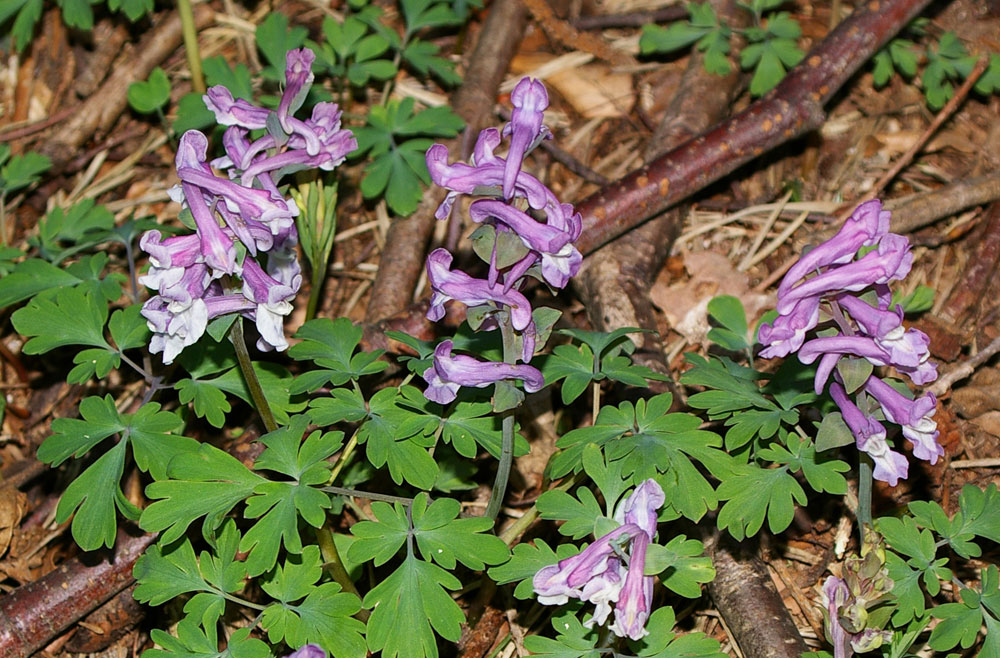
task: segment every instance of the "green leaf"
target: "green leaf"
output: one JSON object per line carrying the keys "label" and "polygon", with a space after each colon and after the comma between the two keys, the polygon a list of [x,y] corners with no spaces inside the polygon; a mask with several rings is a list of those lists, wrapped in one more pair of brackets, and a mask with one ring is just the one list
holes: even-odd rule
{"label": "green leaf", "polygon": [[190,92],[180,98],[177,108],[177,115],[172,125],[174,131],[179,135],[189,130],[201,130],[215,124],[215,116],[205,105],[201,94]]}
{"label": "green leaf", "polygon": [[257,486],[267,481],[248,469],[234,457],[208,444],[201,444],[196,452],[180,454],[172,459],[167,468],[167,474],[171,479],[151,483],[146,490],[147,497],[155,500],[143,512],[140,522],[141,527],[148,532],[162,532],[161,542],[169,543],[181,537],[193,521],[204,516],[203,533],[207,538],[221,525],[224,516],[238,503],[249,497]]}
{"label": "green leaf", "polygon": [[266,447],[255,463],[255,470],[269,470],[284,474],[300,483],[311,485],[323,484],[328,480],[331,468],[327,458],[334,454],[342,446],[343,432],[322,433],[318,431],[312,432],[306,440],[302,441],[303,434],[308,423],[308,417],[299,415],[292,417],[288,425],[266,434],[259,439]]}
{"label": "green leaf", "polygon": [[141,113],[148,114],[158,110],[169,101],[170,91],[170,83],[164,70],[157,66],[150,74],[149,78],[145,81],[138,81],[130,84],[126,95],[132,108]]}
{"label": "green leaf", "polygon": [[899,302],[905,313],[921,313],[929,310],[933,307],[935,291],[932,287],[921,284],[911,293],[904,298]]}
{"label": "green leaf", "polygon": [[552,625],[558,633],[555,639],[532,635],[524,638],[524,646],[533,654],[558,658],[597,658],[602,654],[595,648],[601,636],[597,630],[584,627],[573,613],[568,612],[552,619]]}
{"label": "green leaf", "polygon": [[364,623],[352,618],[360,609],[360,602],[355,595],[342,592],[337,583],[316,584],[322,576],[322,562],[317,546],[306,546],[301,555],[292,555],[268,576],[262,586],[264,590],[279,602],[266,607],[261,616],[261,626],[268,631],[268,639],[272,642],[284,642],[289,646],[298,647],[311,642],[319,645],[336,657],[357,657],[366,655],[363,635]]}
{"label": "green leaf", "polygon": [[704,556],[704,546],[699,540],[687,539],[684,535],[677,535],[664,546],[650,545],[651,555],[659,553],[658,558],[668,564],[660,569],[648,562],[645,571],[646,575],[660,575],[661,582],[669,589],[686,598],[697,598],[701,596],[701,584],[711,582],[715,576],[715,571],[710,557]]}
{"label": "green leaf", "polygon": [[458,518],[461,511],[460,502],[449,498],[439,498],[427,507],[427,495],[422,492],[415,497],[412,508],[413,531],[421,554],[425,560],[433,561],[447,569],[454,570],[457,561],[474,570],[483,570],[486,564],[494,565],[505,562],[509,556],[509,550],[502,540],[490,533],[493,526],[492,521],[485,517]]}
{"label": "green leaf", "polygon": [[271,14],[257,26],[255,35],[257,45],[270,65],[274,75],[279,75],[285,68],[287,51],[295,49],[302,46],[308,33],[305,27],[295,26],[289,29],[288,19],[282,14],[276,12]]}
{"label": "green leaf", "polygon": [[81,282],[80,278],[41,259],[31,258],[15,265],[12,272],[0,277],[0,308],[8,306],[24,300],[48,289],[75,285]]}
{"label": "green leaf", "polygon": [[0,169],[0,191],[8,194],[37,182],[42,174],[51,167],[51,160],[46,156],[33,151],[29,151],[23,154],[15,155],[8,160]]}
{"label": "green leaf", "polygon": [[206,84],[210,86],[222,85],[227,88],[236,99],[242,98],[249,101],[253,101],[253,91],[251,78],[249,70],[242,62],[232,68],[222,55],[203,59],[203,68]]}
{"label": "green leaf", "polygon": [[742,303],[738,298],[728,295],[721,295],[715,297],[708,302],[707,309],[709,316],[720,324],[724,328],[741,337],[747,336],[748,324]]}
{"label": "green leaf", "polygon": [[[446,85],[458,85],[463,79],[455,72],[455,66],[453,62],[440,56],[440,49],[436,44],[418,39],[413,39],[404,49],[402,53],[403,61],[407,63],[421,75],[426,76],[433,75]],[[455,116],[449,111],[450,116]]]}
{"label": "green leaf", "polygon": [[75,512],[71,527],[73,538],[83,550],[95,550],[103,545],[109,548],[114,546],[117,527],[115,511],[116,495],[119,491],[119,483],[124,467],[126,443],[122,440],[92,464],[68,486],[60,499],[56,513],[57,523],[63,523]]}
{"label": "green leaf", "polygon": [[361,521],[351,526],[351,533],[358,539],[352,545],[349,551],[349,558],[359,562],[373,560],[376,567],[380,566],[396,555],[410,532],[405,508],[399,502],[393,506],[377,500],[371,506],[377,521]]}
{"label": "green leaf", "polygon": [[0,10],[0,14],[9,14],[17,10],[17,15],[11,28],[10,32],[15,49],[20,53],[31,40],[33,31],[36,24],[41,17],[43,4],[42,0],[27,0],[23,2],[16,0],[7,0],[11,5]]}
{"label": "green leaf", "polygon": [[111,316],[108,326],[112,339],[119,351],[143,347],[148,344],[150,333],[145,318],[141,315],[142,305],[135,304],[123,309],[116,310]]}
{"label": "green leaf", "polygon": [[151,633],[151,638],[160,649],[147,649],[143,655],[149,658],[271,658],[273,655],[267,644],[261,640],[249,637],[253,629],[249,627],[241,628],[229,635],[226,648],[220,651],[216,627],[202,628],[196,619],[186,618],[177,623],[176,637],[162,631],[154,629]]}
{"label": "green leaf", "polygon": [[367,634],[368,648],[373,652],[381,651],[384,658],[437,658],[438,652],[434,632],[453,643],[459,640],[464,615],[446,590],[457,590],[462,585],[459,580],[441,568],[408,555],[402,564],[387,578],[374,587],[364,598],[364,607],[373,611],[368,623]]}
{"label": "green leaf", "polygon": [[202,381],[189,378],[185,378],[175,383],[174,388],[178,393],[178,399],[181,404],[193,403],[194,412],[198,418],[205,418],[213,427],[220,428],[225,424],[226,415],[232,410],[224,392],[213,385]]}
{"label": "green leaf", "polygon": [[694,43],[711,31],[710,28],[695,26],[688,22],[677,21],[665,28],[654,24],[643,25],[639,43],[641,54],[646,55],[654,53],[670,53],[687,47]]}
{"label": "green leaf", "polygon": [[[302,341],[290,348],[289,355],[296,360],[313,360],[321,369],[315,374],[310,373],[310,379],[296,381],[291,390],[296,393],[312,390],[328,382],[334,386],[341,386],[350,380],[381,372],[389,366],[387,362],[378,360],[385,350],[354,354],[361,340],[362,330],[345,317],[335,321],[323,318],[312,320],[303,325],[294,335]],[[309,385],[307,389],[300,381]]]}
{"label": "green leaf", "polygon": [[536,504],[541,518],[560,521],[565,521],[558,529],[561,534],[575,539],[579,539],[595,533],[597,525],[605,519],[604,513],[592,492],[587,487],[579,487],[576,491],[576,498],[563,490],[550,490],[540,495]]}
{"label": "green leaf", "polygon": [[300,483],[276,482],[263,482],[254,487],[253,494],[247,501],[245,517],[250,519],[259,518],[258,522],[246,532],[240,545],[240,550],[249,553],[246,560],[247,572],[254,577],[272,568],[276,561],[279,550],[282,544],[288,552],[300,553],[303,549],[298,527],[299,517],[314,527],[320,527],[325,519],[324,510],[331,506],[329,497],[319,490]]}
{"label": "green leaf", "polygon": [[756,534],[767,516],[769,530],[775,535],[786,529],[791,522],[796,504],[805,505],[807,499],[804,491],[786,467],[763,469],[747,464],[733,476],[724,480],[717,490],[719,498],[727,501],[720,509],[717,522],[720,529],[728,530],[732,536],[738,540]]}
{"label": "green leaf", "polygon": [[24,346],[23,351],[28,354],[40,354],[65,345],[83,345],[111,349],[104,337],[103,330],[108,314],[108,308],[105,302],[94,294],[77,288],[62,288],[50,297],[33,299],[28,305],[14,313],[11,318],[15,328],[21,334],[32,337]]}
{"label": "green leaf", "polygon": [[815,443],[816,450],[820,452],[847,445],[854,444],[856,440],[843,418],[841,412],[832,412],[825,415],[818,427]]}
{"label": "green leaf", "polygon": [[534,592],[531,581],[537,571],[545,567],[578,553],[580,549],[571,544],[560,545],[554,552],[542,539],[535,539],[533,544],[521,543],[514,546],[510,560],[499,566],[492,567],[488,571],[488,575],[499,585],[520,581],[514,591],[514,596],[519,599],[525,599],[534,597]]}
{"label": "green leaf", "polygon": [[108,7],[114,12],[123,11],[128,19],[133,23],[154,10],[154,0],[108,0]]}
{"label": "green leaf", "polygon": [[552,384],[564,379],[561,389],[561,399],[564,404],[570,404],[584,392],[589,384],[597,377],[594,373],[594,354],[590,347],[585,343],[579,346],[565,345],[559,345],[554,348],[552,354],[542,358],[540,365],[547,386]]}

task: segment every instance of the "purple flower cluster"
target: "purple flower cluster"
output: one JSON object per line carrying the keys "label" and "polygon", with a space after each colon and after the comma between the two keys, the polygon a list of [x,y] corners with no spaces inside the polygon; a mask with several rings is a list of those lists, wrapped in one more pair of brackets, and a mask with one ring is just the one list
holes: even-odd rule
{"label": "purple flower cluster", "polygon": [[[236,312],[254,320],[261,337],[257,344],[260,350],[287,349],[282,323],[302,282],[296,251],[298,237],[294,223],[299,210],[277,187],[282,175],[308,168],[334,169],[357,144],[351,132],[340,127],[340,111],[335,103],[317,103],[309,120],[300,120],[291,115],[301,107],[314,78],[311,69],[315,55],[306,48],[288,51],[285,88],[277,112],[234,98],[224,86],[211,87],[203,99],[221,125],[229,126],[222,137],[226,156],[208,162],[208,139],[201,132],[190,130],[181,137],[175,163],[180,184],[171,190],[171,197],[190,212],[196,227],[195,234],[165,238],[156,229],[143,235],[139,245],[149,254],[150,270],[139,282],[158,292],[145,303],[142,313],[154,335],[149,349],[154,353],[161,353],[164,363],[170,364],[183,349],[201,338],[211,318]],[[266,135],[252,140],[250,131],[267,129]],[[217,176],[213,168],[228,171],[228,177]]]}
{"label": "purple flower cluster", "polygon": [[[457,300],[471,307],[484,305],[492,312],[504,311],[511,326],[521,339],[521,365],[485,362],[466,356],[452,356],[452,341],[442,342],[435,352],[435,362],[423,375],[428,384],[425,396],[444,405],[454,399],[460,386],[484,387],[499,380],[522,379],[528,392],[538,391],[544,383],[540,371],[527,364],[534,352],[536,331],[529,302],[519,290],[523,277],[536,267],[541,278],[554,288],[563,288],[580,267],[582,256],[572,243],[579,237],[583,221],[570,204],[561,204],[552,191],[533,176],[521,170],[524,155],[550,134],[542,122],[549,98],[542,82],[524,77],[510,94],[514,109],[509,123],[501,131],[491,128],[481,131],[470,163],[449,164],[447,147],[435,143],[425,154],[432,181],[450,192],[435,214],[440,220],[448,217],[459,194],[485,196],[469,205],[469,217],[476,223],[492,226],[496,234],[486,279],[478,279],[452,267],[452,256],[446,249],[436,249],[427,258],[427,272],[433,294],[427,317],[435,322],[445,316],[445,301]],[[497,259],[500,234],[512,234],[527,250],[514,264],[506,264]],[[493,154],[504,136],[510,136],[507,158]],[[498,327],[495,315],[486,326]]]}
{"label": "purple flower cluster", "polygon": [[[859,447],[874,460],[873,477],[893,485],[907,476],[908,464],[903,455],[888,448],[885,426],[851,400],[836,366],[843,357],[861,357],[875,366],[891,366],[920,386],[936,379],[936,365],[929,360],[929,339],[922,331],[902,326],[903,310],[898,304],[893,307],[888,282],[906,277],[913,261],[908,238],[889,232],[890,212],[882,210],[881,201],[875,200],[861,204],[835,236],[810,251],[789,270],[778,289],[777,319],[760,327],[758,338],[765,347],[759,354],[765,358],[782,357],[796,351],[801,362],[810,364],[819,360],[813,388],[820,395],[833,372],[830,392]],[[937,402],[931,392],[912,401],[872,374],[858,391],[868,408],[868,396],[879,404],[886,420],[901,425],[904,436],[913,444],[914,455],[933,464],[943,454],[933,416]],[[837,328],[836,334],[806,340],[806,334],[819,324],[821,309],[827,312]],[[856,295],[872,290],[874,305]],[[862,257],[854,258],[861,247],[871,248]]]}
{"label": "purple flower cluster", "polygon": [[648,479],[617,507],[615,518],[622,525],[598,539],[580,553],[539,570],[533,578],[533,587],[541,604],[560,605],[573,598],[594,603],[596,607],[592,616],[584,625],[588,628],[606,623],[614,604],[615,618],[609,629],[619,636],[638,640],[648,634],[645,625],[650,613],[654,577],[644,575],[646,552],[656,533],[657,511],[664,503],[664,493],[656,481]]}

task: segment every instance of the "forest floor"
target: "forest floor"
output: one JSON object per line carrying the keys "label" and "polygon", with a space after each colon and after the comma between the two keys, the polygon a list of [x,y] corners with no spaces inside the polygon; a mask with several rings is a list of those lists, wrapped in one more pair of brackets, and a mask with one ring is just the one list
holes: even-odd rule
{"label": "forest floor", "polygon": [[[663,359],[675,379],[686,368],[683,353],[707,349],[706,301],[722,293],[741,298],[753,321],[774,304],[776,282],[790,261],[860,201],[875,193],[887,203],[901,199],[892,228],[909,236],[914,246],[914,266],[905,283],[909,292],[924,284],[935,291],[933,306],[914,322],[932,338],[931,351],[943,374],[957,370],[1000,338],[1000,99],[961,90],[957,107],[945,109],[938,126],[919,85],[896,74],[878,89],[866,63],[827,101],[821,127],[771,148],[713,183],[693,187],[658,243],[664,249],[641,262],[653,270],[634,275],[632,291],[648,297]],[[162,223],[175,223],[179,208],[166,194],[175,183],[173,143],[154,116],[132,112],[123,102],[128,82],[147,77],[152,66],[162,66],[172,85],[167,122],[192,83],[178,34],[162,37],[169,11],[131,25],[120,17],[100,17],[92,35],[65,28],[56,7],[47,7],[29,48],[15,55],[6,42],[0,74],[0,139],[16,152],[47,151],[55,164],[38,183],[6,199],[7,231],[12,246],[25,245],[44,213],[89,198],[105,204],[118,218],[152,216]],[[509,107],[509,91],[524,74],[540,77],[549,85],[551,104],[547,119],[561,153],[538,149],[531,167],[566,201],[582,201],[641,166],[688,67],[688,53],[664,58],[638,56],[639,27],[575,28],[577,18],[663,10],[672,3],[658,0],[615,0],[556,3],[552,12],[534,0],[518,16],[525,26],[504,36],[517,46],[488,97],[499,107]],[[63,382],[59,364],[23,354],[8,309],[0,309],[0,388],[6,400],[0,443],[0,596],[31,583],[79,552],[65,525],[54,523],[55,502],[67,480],[34,462],[35,449],[48,434],[51,419],[70,415],[87,389]],[[398,272],[390,285],[378,280],[387,264],[412,261],[448,239],[449,224],[422,220],[394,218],[384,204],[365,201],[358,187],[363,165],[350,160],[341,171],[338,234],[317,316],[349,318],[370,327],[390,316],[406,319],[406,304],[428,296],[426,277]],[[997,483],[1000,464],[1000,370],[993,361],[978,359],[962,378],[947,377],[934,389],[940,399],[937,417],[946,456],[935,465],[913,462],[909,479],[895,488],[876,487],[875,506],[883,513],[915,499],[932,499],[953,513],[961,486]],[[819,648],[823,632],[818,590],[828,564],[842,556],[853,528],[842,511],[805,509],[780,541],[764,541],[759,551],[782,600],[808,645]],[[224,1],[197,15],[202,57],[221,55],[232,64],[245,64],[257,85],[262,62],[254,47],[254,28],[271,11],[282,12],[317,39],[324,16],[339,15],[338,3],[287,1],[253,6]],[[142,609],[125,594],[50,640],[43,656],[127,656],[149,644]],[[971,54],[1000,52],[1000,8],[995,1],[956,0],[931,5],[921,46],[953,31]],[[799,46],[808,53],[851,10],[847,3],[794,0],[783,5],[803,28]],[[511,500],[530,500],[539,493],[545,457],[551,453],[551,414],[543,408],[530,439],[539,450],[517,463]],[[562,295],[567,327],[614,329],[595,321],[617,290],[603,289],[597,276]],[[492,5],[474,11],[464,29],[431,37],[465,74]],[[717,638],[733,656],[740,653],[707,595],[693,604],[690,626]],[[392,90],[429,105],[448,103],[450,90],[402,71]],[[908,197],[970,182],[980,185],[972,202],[954,207],[957,192],[905,204]],[[427,241],[393,238],[392,223],[424,221],[432,233]],[[744,73],[725,114],[735,114],[752,104]],[[289,335],[302,323],[309,290],[304,286],[286,330]],[[478,127],[504,123],[492,107],[479,107]],[[498,619],[491,635],[480,639],[488,651],[507,621]],[[887,182],[882,179],[900,161],[905,166]],[[368,96],[350,110],[359,117]]]}

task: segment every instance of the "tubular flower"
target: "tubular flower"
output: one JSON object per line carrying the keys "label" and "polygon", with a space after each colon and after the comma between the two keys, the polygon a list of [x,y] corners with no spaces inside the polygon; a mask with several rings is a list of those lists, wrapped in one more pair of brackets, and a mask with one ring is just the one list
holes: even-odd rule
{"label": "tubular flower", "polygon": [[458,389],[462,386],[468,386],[482,388],[501,380],[512,379],[523,379],[526,392],[536,392],[544,386],[544,380],[540,371],[529,365],[514,365],[501,362],[481,361],[472,357],[460,355],[452,355],[453,341],[445,340],[436,347],[434,364],[424,372],[423,376],[428,385],[425,395],[428,399],[443,404],[450,403],[457,395]]}
{"label": "tubular flower", "polygon": [[[551,287],[563,288],[578,271],[583,257],[572,244],[582,232],[582,218],[570,204],[564,204],[539,180],[522,169],[523,157],[550,133],[543,123],[549,95],[541,82],[527,77],[519,82],[511,95],[514,111],[503,132],[491,127],[480,132],[469,163],[450,163],[446,146],[436,143],[427,150],[425,158],[432,182],[450,191],[434,215],[440,219],[447,219],[459,194],[486,197],[472,203],[468,212],[472,221],[494,227],[486,247],[487,277],[481,280],[452,267],[453,256],[446,249],[435,249],[427,258],[428,279],[433,292],[427,317],[435,322],[445,316],[445,302],[455,300],[470,306],[492,305],[486,308],[496,310],[478,324],[480,330],[510,329],[520,342],[519,355],[505,354],[507,364],[487,364],[464,356],[451,357],[451,341],[441,344],[435,354],[435,364],[423,374],[429,385],[425,395],[434,401],[453,400],[460,385],[482,386],[504,379],[522,379],[528,392],[538,391],[544,383],[540,373],[532,367],[515,365],[519,359],[526,364],[534,354],[538,332],[533,320],[531,305],[520,290],[524,276],[538,273]],[[467,380],[446,374],[458,362],[471,369]],[[506,159],[494,154],[503,137],[511,138]],[[518,376],[512,368],[529,368],[537,377]],[[512,233],[526,249],[508,239]]]}
{"label": "tubular flower", "polygon": [[[145,233],[139,245],[150,254],[150,269],[139,281],[160,293],[148,300],[141,311],[153,333],[151,352],[160,353],[168,364],[187,346],[199,340],[211,318],[236,312],[255,321],[260,334],[259,349],[287,349],[282,325],[302,281],[296,254],[297,236],[294,220],[299,208],[277,188],[281,177],[295,170],[316,167],[331,170],[357,145],[351,132],[340,128],[340,112],[335,104],[317,103],[310,119],[302,121],[292,116],[302,105],[314,78],[311,69],[315,56],[307,48],[288,52],[284,91],[276,112],[233,97],[225,87],[211,87],[203,98],[219,124],[229,126],[223,137],[225,156],[207,163],[208,140],[202,132],[188,131],[181,137],[175,162],[180,185],[171,190],[171,197],[190,211],[197,229],[193,235],[164,238],[158,230]],[[268,129],[269,134],[251,143],[250,130]],[[245,246],[247,254],[241,263],[237,262],[237,242]],[[228,171],[228,177],[217,176],[212,166]],[[265,266],[254,260],[266,254]]]}
{"label": "tubular flower", "polygon": [[[814,383],[815,393],[821,394],[842,357],[860,357],[875,366],[890,366],[920,386],[936,379],[936,365],[929,360],[929,337],[917,329],[903,327],[903,308],[893,304],[888,282],[906,277],[913,263],[907,238],[888,232],[890,216],[877,200],[861,204],[834,237],[812,250],[791,268],[778,288],[778,318],[762,325],[757,336],[764,347],[759,355],[768,358],[796,353],[803,364],[818,362]],[[913,444],[915,457],[934,463],[944,450],[937,444],[936,425],[932,419],[936,402],[931,395],[910,401],[872,374],[861,389],[880,405],[887,421],[902,426],[903,434]],[[875,462],[874,477],[894,485],[907,474],[907,459],[888,447],[885,427],[865,414],[848,396],[837,374],[829,389],[855,439],[859,449],[869,454]],[[820,323],[820,308],[826,309],[840,332],[806,340],[806,335]],[[862,247],[872,248],[858,259],[855,252]],[[859,297],[874,292],[873,303]]]}
{"label": "tubular flower", "polygon": [[[594,603],[596,608],[592,617],[584,623],[586,627],[604,624],[611,613],[611,602],[615,603],[615,619],[609,628],[618,636],[638,640],[649,633],[644,627],[650,612],[654,577],[644,575],[647,550],[655,535],[657,511],[664,501],[663,491],[655,481],[650,479],[641,484],[620,505],[616,513],[616,520],[624,524],[598,539],[579,554],[538,570],[533,579],[533,586],[540,603],[550,605],[563,604],[574,598]],[[621,556],[628,549],[628,567],[624,567]]]}

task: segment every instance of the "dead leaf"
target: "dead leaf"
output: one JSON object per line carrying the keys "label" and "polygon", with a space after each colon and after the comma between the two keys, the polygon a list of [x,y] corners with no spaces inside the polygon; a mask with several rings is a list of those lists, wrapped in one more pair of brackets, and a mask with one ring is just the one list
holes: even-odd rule
{"label": "dead leaf", "polygon": [[11,487],[1,487],[0,492],[0,558],[5,554],[11,542],[14,531],[19,525],[25,510],[26,497],[23,493],[15,489],[3,491]]}
{"label": "dead leaf", "polygon": [[684,265],[690,277],[687,282],[671,285],[667,283],[670,274],[663,272],[651,288],[650,295],[653,304],[663,311],[672,328],[692,344],[703,343],[710,327],[707,315],[707,304],[714,297],[720,295],[731,295],[740,299],[743,303],[750,326],[761,311],[774,305],[773,295],[751,292],[747,274],[738,272],[726,256],[709,251],[688,252],[683,255]]}
{"label": "dead leaf", "polygon": [[518,55],[512,63],[511,70],[518,74],[537,70],[545,64],[557,64],[554,69],[548,72],[545,81],[557,90],[562,97],[584,118],[606,118],[626,116],[630,112],[635,100],[631,75],[613,72],[610,66],[602,63],[582,64],[565,57],[565,65],[559,67],[557,58],[550,55]]}

